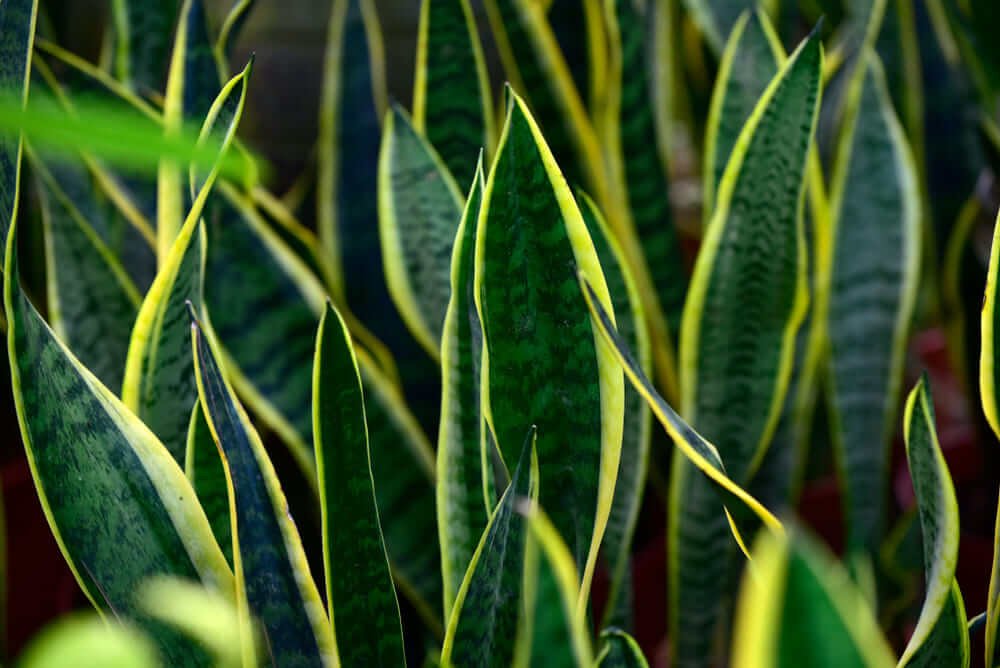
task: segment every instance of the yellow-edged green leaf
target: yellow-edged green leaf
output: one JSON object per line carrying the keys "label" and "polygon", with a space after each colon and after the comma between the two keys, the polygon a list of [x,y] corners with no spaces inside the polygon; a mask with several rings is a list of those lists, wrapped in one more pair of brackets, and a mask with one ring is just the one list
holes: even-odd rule
{"label": "yellow-edged green leaf", "polygon": [[406,666],[398,605],[390,574],[377,505],[372,475],[365,407],[359,370],[346,325],[333,306],[329,304],[319,325],[313,371],[313,412],[316,461],[322,518],[324,566],[328,612],[338,643],[338,654],[344,665],[385,666]]}
{"label": "yellow-edged green leaf", "polygon": [[199,323],[193,306],[191,312],[191,341],[200,402],[213,437],[222,454],[229,495],[238,604],[242,619],[241,640],[244,664],[257,665],[249,620],[251,614],[260,621],[263,638],[260,661],[265,665],[284,666],[316,666],[335,661],[336,649],[331,627],[310,570],[295,523],[288,512],[287,501],[260,438],[220,370],[214,348]]}
{"label": "yellow-edged green leaf", "polygon": [[477,157],[481,149],[492,154],[495,130],[494,111],[489,81],[475,20],[468,0],[422,0],[418,35],[413,106],[413,125],[437,151],[461,188],[474,177]]}
{"label": "yellow-edged green leaf", "polygon": [[484,422],[480,399],[480,371],[482,344],[482,331],[473,297],[476,225],[480,208],[485,177],[479,162],[455,240],[451,264],[451,295],[444,323],[441,348],[442,394],[441,421],[438,434],[436,469],[436,505],[441,558],[445,615],[449,617],[455,598],[492,510],[487,504],[484,496],[485,446]]}
{"label": "yellow-edged green leaf", "polygon": [[18,277],[15,233],[12,225],[5,262],[5,298],[13,392],[26,453],[43,508],[55,538],[81,588],[96,607],[110,616],[136,621],[152,634],[165,661],[175,665],[207,665],[207,656],[177,634],[150,623],[138,608],[134,590],[147,577],[158,574],[196,578],[224,592],[232,592],[232,575],[211,534],[208,521],[183,473],[161,443],[57,338],[21,291]]}
{"label": "yellow-edged green leaf", "polygon": [[95,615],[83,613],[77,613],[59,620],[47,627],[31,641],[17,663],[22,668],[61,668],[71,665],[81,668],[153,668],[162,665],[154,644],[138,630],[127,625],[115,623],[111,624]]}
{"label": "yellow-edged green leaf", "polygon": [[115,29],[115,56],[114,69],[116,77],[140,94],[158,93],[163,91],[169,58],[171,39],[180,4],[180,0],[113,0],[111,6]]}
{"label": "yellow-edged green leaf", "polygon": [[[205,257],[205,236],[202,215],[218,171],[214,169],[194,199],[184,223],[141,306],[129,347],[122,393],[123,400],[163,441],[179,463],[184,461],[188,423],[197,393],[192,367],[186,310],[188,301],[200,310],[202,306]],[[250,64],[229,82],[217,98],[205,123],[205,131],[212,127],[227,98],[235,95],[239,101],[237,113],[226,127],[225,149],[233,138],[246,96],[246,87]]]}
{"label": "yellow-edged green leaf", "polygon": [[[641,395],[630,385],[625,390],[622,448],[612,507],[601,549],[612,573],[604,624],[628,625],[631,621],[629,582],[628,574],[633,535],[646,482],[652,424],[650,411]],[[652,371],[652,357],[644,312],[634,280],[624,254],[597,206],[587,195],[581,193],[578,198],[582,214],[603,271],[617,319],[617,330],[631,350],[636,351],[643,372],[650,376]]]}
{"label": "yellow-edged green leaf", "polygon": [[196,493],[199,502],[206,514],[214,536],[228,563],[232,567],[233,563],[232,552],[232,519],[230,513],[227,484],[224,465],[201,406],[201,402],[196,400],[192,411],[188,429],[184,465],[186,475]]}
{"label": "yellow-edged green leaf", "polygon": [[619,629],[609,628],[600,634],[601,649],[596,664],[602,668],[648,668],[648,664],[637,642],[627,633]]}
{"label": "yellow-edged green leaf", "polygon": [[993,561],[987,601],[985,637],[985,652],[986,666],[991,667],[1000,664],[1000,654],[998,644],[998,627],[1000,627],[1000,502],[998,502],[998,510],[994,533]]}
{"label": "yellow-edged green leaf", "polygon": [[892,653],[864,596],[833,557],[815,541],[798,532],[787,539],[773,535],[762,535],[753,549],[751,565],[745,572],[737,606],[732,662],[733,668],[795,668],[802,666],[821,668],[891,668],[895,663]]}
{"label": "yellow-edged green leaf", "polygon": [[[130,332],[138,311],[141,298],[134,284],[100,237],[62,188],[56,176],[29,151],[33,171],[37,178],[43,223],[46,237],[45,251],[50,322],[54,331],[79,359],[106,387],[121,388]],[[72,169],[65,167],[59,171],[65,174]],[[73,179],[78,174],[72,174],[64,181]]]}
{"label": "yellow-edged green leaf", "polygon": [[676,341],[688,282],[688,278],[671,212],[668,173],[658,142],[653,94],[648,72],[654,71],[653,55],[648,46],[647,19],[652,10],[641,0],[605,0],[603,5],[608,35],[608,73],[598,127],[605,148],[609,175],[617,201],[604,204],[608,219],[627,254],[642,296],[654,343],[653,348],[662,384],[670,395],[676,395]]}
{"label": "yellow-edged green leaf", "polygon": [[462,215],[462,199],[455,181],[435,150],[415,129],[404,111],[396,104],[386,116],[378,172],[378,220],[385,277],[391,295],[401,315],[415,337],[434,358],[439,355],[442,329],[450,293],[450,260],[457,227]]}
{"label": "yellow-edged green leaf", "polygon": [[502,667],[510,666],[515,654],[519,620],[521,616],[526,554],[527,522],[518,509],[520,503],[536,504],[539,492],[539,464],[537,448],[537,429],[532,426],[523,442],[520,455],[510,483],[482,534],[459,589],[449,619],[441,659],[441,665],[459,668],[478,666]]}
{"label": "yellow-edged green leaf", "polygon": [[476,239],[475,297],[484,335],[482,395],[486,417],[505,461],[513,462],[525,421],[539,428],[538,451],[543,505],[549,500],[554,524],[570,546],[583,578],[581,606],[585,600],[611,507],[621,448],[624,392],[621,375],[606,343],[594,333],[575,275],[579,268],[595,288],[600,303],[610,310],[610,299],[599,261],[577,205],[524,101],[511,92],[511,103],[495,160],[485,188]]}
{"label": "yellow-edged green leaf", "polygon": [[700,29],[705,39],[716,53],[721,53],[727,40],[730,36],[742,13],[748,9],[752,10],[758,5],[763,12],[774,13],[778,4],[777,0],[762,0],[758,3],[751,0],[683,0],[691,16]]}
{"label": "yellow-edged green leaf", "polygon": [[998,275],[1000,264],[1000,217],[994,225],[991,248],[987,272],[987,278],[982,305],[980,326],[981,332],[981,343],[979,367],[979,386],[983,411],[994,434],[1000,434],[1000,410],[998,410],[998,372],[996,362],[1000,329],[997,325],[1000,320],[1000,312],[997,308],[998,286]]}
{"label": "yellow-edged green leaf", "polygon": [[230,60],[232,52],[246,22],[258,0],[234,0],[233,4],[223,21],[216,44],[217,58],[223,61]]}
{"label": "yellow-edged green leaf", "polygon": [[875,552],[882,537],[888,492],[888,445],[893,433],[908,334],[916,295],[920,249],[920,199],[917,189],[917,177],[909,148],[889,99],[881,69],[874,55],[868,55],[848,94],[844,128],[831,187],[832,235],[833,244],[828,313],[822,314],[829,336],[830,427],[842,468],[849,551]]}
{"label": "yellow-edged green leaf", "polygon": [[925,374],[907,398],[904,420],[907,459],[918,507],[924,553],[924,569],[926,584],[925,600],[915,628],[899,662],[899,666],[969,666],[969,645],[965,610],[955,579],[955,568],[958,556],[959,526],[958,505],[950,474],[938,441],[933,405],[928,380]]}

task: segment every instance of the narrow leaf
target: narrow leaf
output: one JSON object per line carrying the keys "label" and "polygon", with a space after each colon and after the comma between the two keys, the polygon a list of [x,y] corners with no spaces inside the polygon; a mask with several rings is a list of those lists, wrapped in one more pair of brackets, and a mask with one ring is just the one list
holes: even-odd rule
{"label": "narrow leaf", "polygon": [[256,4],[256,0],[235,0],[232,6],[224,19],[216,45],[217,57],[224,62],[230,60],[232,56],[232,52],[246,22]]}
{"label": "narrow leaf", "polygon": [[328,613],[338,641],[338,653],[344,665],[387,666],[406,666],[398,604],[388,565],[372,476],[365,408],[359,371],[346,324],[332,305],[328,305],[319,326],[313,372],[313,413],[316,463],[322,516],[324,567]]}
{"label": "narrow leaf", "polygon": [[598,660],[598,665],[602,668],[648,668],[648,663],[635,639],[623,631],[614,628],[603,631],[600,637],[602,646]]}
{"label": "narrow leaf", "polygon": [[214,536],[229,565],[233,566],[233,556],[232,519],[230,514],[228,485],[225,473],[225,466],[214,440],[200,401],[196,401],[192,411],[188,429],[184,465],[185,473],[197,496],[199,502],[206,514]]}
{"label": "narrow leaf", "polygon": [[[6,0],[0,7],[0,51],[0,96],[15,113],[24,109],[28,99],[28,86],[37,12],[37,0]],[[21,155],[21,134],[16,132],[8,134],[0,133],[0,241],[5,249],[8,231],[13,222],[14,211],[17,205],[17,184]]]}
{"label": "narrow leaf", "polygon": [[157,93],[163,91],[170,50],[170,43],[180,4],[179,0],[114,0],[111,5],[116,34],[115,74],[118,79],[140,94]]}
{"label": "narrow leaf", "polygon": [[[707,42],[716,53],[722,52],[724,44],[731,35],[742,13],[758,4],[749,0],[683,0],[688,11],[700,29]],[[777,0],[764,0],[759,3],[763,11],[774,13]]]}

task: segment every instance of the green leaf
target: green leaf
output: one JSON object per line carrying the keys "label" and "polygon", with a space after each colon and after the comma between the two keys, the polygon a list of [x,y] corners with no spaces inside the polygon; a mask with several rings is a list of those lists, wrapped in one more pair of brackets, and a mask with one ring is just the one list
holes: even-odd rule
{"label": "green leaf", "polygon": [[232,521],[229,505],[229,493],[224,464],[213,437],[200,402],[196,400],[192,411],[188,429],[184,465],[186,474],[208,519],[213,534],[229,565],[233,567],[232,549],[233,545],[232,532]]}
{"label": "green leaf", "polygon": [[[188,301],[200,310],[202,306],[205,257],[205,232],[202,223],[202,214],[218,173],[218,162],[195,198],[185,220],[140,308],[130,343],[121,398],[163,441],[178,462],[184,462],[188,421],[197,395],[185,319]],[[224,152],[232,140],[242,112],[251,64],[224,87],[205,122],[205,132],[213,126],[228,97],[235,95],[238,100],[237,112],[225,128]]]}
{"label": "green leaf", "polygon": [[998,344],[1000,340],[1000,312],[997,308],[998,286],[998,276],[1000,264],[1000,217],[994,224],[992,241],[981,313],[981,345],[979,367],[979,387],[983,412],[994,434],[1000,434],[1000,409],[998,409],[998,371],[996,363]]}
{"label": "green leaf", "polygon": [[1000,633],[1000,501],[998,503],[997,519],[995,523],[993,557],[993,561],[987,600],[985,637],[985,646],[986,666],[996,666],[1000,661],[1000,647],[998,647],[998,633]]}
{"label": "green leaf", "polygon": [[[646,480],[652,429],[651,412],[640,394],[630,386],[625,388],[622,448],[611,511],[601,549],[612,573],[604,624],[612,618],[616,624],[626,624],[630,619],[628,583],[628,572],[634,533]],[[652,370],[652,359],[645,317],[636,285],[624,254],[596,205],[587,195],[579,193],[581,212],[602,268],[617,318],[617,329],[631,350],[636,351],[643,372],[650,376]]]}
{"label": "green leaf", "polygon": [[618,629],[611,628],[602,632],[600,638],[602,645],[597,665],[603,668],[648,668],[649,665],[635,639],[625,632]]}
{"label": "green leaf", "polygon": [[[700,29],[707,42],[716,53],[722,52],[728,38],[730,38],[741,15],[747,10],[752,10],[758,3],[747,0],[684,0],[684,4],[693,19]],[[759,4],[761,10],[773,15],[776,10],[777,0],[762,0]]]}
{"label": "green leaf", "polygon": [[[136,287],[94,229],[62,189],[55,176],[29,150],[28,154],[37,183],[46,238],[45,251],[50,321],[53,329],[80,360],[106,386],[116,388],[121,387],[130,331],[135,320],[141,299]],[[60,172],[70,171],[64,167]]]}
{"label": "green leaf", "polygon": [[442,398],[441,420],[438,435],[436,469],[436,506],[441,557],[445,616],[449,616],[457,593],[492,510],[484,495],[484,474],[486,465],[484,456],[485,432],[480,397],[480,369],[482,346],[482,331],[473,299],[476,226],[482,200],[484,177],[480,161],[454,243],[451,266],[451,296],[443,327],[441,352]]}
{"label": "green leaf", "polygon": [[901,127],[891,107],[880,65],[874,55],[868,55],[848,94],[845,121],[831,187],[832,256],[828,313],[816,315],[825,319],[829,340],[829,385],[831,434],[843,471],[848,550],[874,553],[883,535],[888,491],[888,447],[893,433],[904,360],[917,289],[920,252],[920,198],[915,167]]}
{"label": "green leaf", "polygon": [[139,94],[159,93],[163,91],[169,58],[171,39],[180,4],[179,0],[113,0],[111,7],[115,30],[115,76]]}
{"label": "green leaf", "polygon": [[472,557],[450,615],[440,662],[445,666],[487,666],[499,668],[511,665],[515,652],[525,572],[527,522],[518,510],[520,503],[537,503],[539,488],[539,464],[537,448],[537,429],[532,426],[523,442],[517,465],[510,483],[492,515]]}
{"label": "green leaf", "polygon": [[581,606],[586,600],[598,550],[610,512],[621,448],[624,392],[621,376],[606,344],[594,332],[575,276],[578,267],[595,287],[601,304],[610,309],[610,300],[599,261],[576,203],[525,103],[512,92],[510,109],[483,197],[476,240],[475,297],[484,333],[482,397],[488,420],[505,461],[513,462],[525,422],[538,425],[542,505],[549,504],[556,528],[567,541],[583,574]]}
{"label": "green leaf", "polygon": [[[22,114],[28,99],[28,85],[30,74],[30,65],[37,12],[37,0],[6,0],[0,7],[0,59],[3,66],[0,72],[0,96],[13,114]],[[21,128],[16,128],[13,134],[0,134],[0,242],[6,247],[7,236],[17,204],[17,174],[20,168],[22,136],[16,132]]]}
{"label": "green leaf", "polygon": [[62,552],[80,586],[95,606],[110,616],[136,621],[152,634],[166,663],[174,665],[206,665],[202,652],[176,634],[151,623],[138,609],[134,590],[148,575],[163,574],[198,579],[223,592],[232,592],[232,577],[194,492],[170,454],[140,420],[88,371],[57,338],[21,291],[18,276],[14,227],[10,229],[4,275],[9,354],[14,398],[26,454],[46,517]]}
{"label": "green leaf", "polygon": [[745,573],[737,605],[732,663],[735,668],[790,668],[802,666],[821,668],[889,668],[896,665],[892,653],[864,596],[833,557],[815,541],[797,532],[788,539],[769,534],[761,535],[752,552],[752,565]]}
{"label": "green leaf", "polygon": [[754,110],[759,99],[778,72],[786,56],[771,23],[763,10],[743,12],[734,25],[721,57],[706,127],[703,175],[704,208],[703,219],[708,225],[714,210],[715,195],[734,147],[744,125]]}
{"label": "green leaf", "polygon": [[235,0],[224,20],[216,44],[217,59],[223,62],[231,60],[233,50],[244,27],[247,20],[256,4],[256,0]]}
{"label": "green leaf", "polygon": [[919,381],[907,399],[904,420],[907,459],[918,507],[923,541],[926,590],[924,603],[916,625],[900,661],[899,666],[968,666],[969,650],[965,609],[955,583],[955,568],[958,558],[959,524],[958,504],[948,468],[938,441],[932,399],[926,373]]}
{"label": "green leaf", "polygon": [[434,359],[439,355],[442,329],[450,292],[450,258],[456,230],[462,214],[462,199],[454,179],[434,149],[414,128],[404,111],[396,104],[386,116],[378,170],[379,210],[378,220],[385,277],[391,295],[401,315],[415,337]]}
{"label": "green leaf", "polygon": [[116,623],[110,624],[96,615],[77,613],[71,616],[63,618],[44,629],[27,647],[17,664],[22,668],[61,668],[71,665],[81,668],[153,668],[162,665],[155,647],[149,639],[132,627]]}
{"label": "green leaf", "polygon": [[[796,335],[807,308],[806,252],[802,210],[806,168],[820,97],[822,54],[818,35],[806,40],[767,87],[741,132],[720,183],[716,207],[695,266],[681,333],[681,412],[693,427],[715,445],[732,478],[746,486],[769,446],[783,406],[792,369]],[[734,581],[734,557],[722,501],[713,486],[682,454],[675,451],[668,519],[668,577],[670,602],[668,614],[676,661],[696,663],[706,661],[712,651],[712,640],[725,615],[726,591]]]}
{"label": "green leaf", "polygon": [[398,604],[388,565],[372,476],[364,400],[357,362],[346,323],[329,303],[318,329],[313,376],[313,413],[316,463],[322,516],[324,567],[329,618],[338,640],[338,654],[345,665],[406,666]]}
{"label": "green leaf", "polygon": [[[263,635],[264,663],[277,666],[312,666],[335,660],[336,648],[330,624],[309,568],[296,525],[288,512],[287,501],[260,438],[219,368],[214,347],[204,333],[191,306],[191,336],[199,398],[214,439],[222,454],[230,497],[230,511],[233,518],[233,551],[237,584],[237,600],[243,620],[243,634],[250,633],[249,614],[260,620]],[[242,635],[244,663],[254,664],[252,636]]]}
{"label": "green leaf", "polygon": [[477,157],[481,149],[491,154],[495,140],[494,107],[481,44],[473,13],[467,0],[422,0],[418,35],[413,106],[413,125],[437,151],[461,188],[474,177]]}

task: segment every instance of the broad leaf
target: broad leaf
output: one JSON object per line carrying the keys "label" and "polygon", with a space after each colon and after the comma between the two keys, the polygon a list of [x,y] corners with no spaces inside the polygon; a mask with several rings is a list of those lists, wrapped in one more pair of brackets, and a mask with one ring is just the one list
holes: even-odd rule
{"label": "broad leaf", "polygon": [[214,440],[221,452],[228,486],[230,511],[233,518],[232,533],[238,604],[244,620],[242,641],[244,662],[255,666],[249,615],[259,620],[263,637],[261,664],[278,666],[314,666],[333,661],[336,649],[330,625],[309,568],[296,525],[288,512],[287,501],[260,438],[219,368],[216,353],[191,308],[191,336],[199,398]]}
{"label": "broad leaf", "polygon": [[508,116],[484,194],[476,241],[475,296],[484,334],[482,393],[486,416],[505,461],[513,462],[525,422],[538,425],[541,503],[550,505],[554,525],[567,542],[583,575],[584,602],[610,510],[621,449],[624,384],[606,343],[594,333],[575,275],[579,268],[595,288],[600,303],[610,310],[610,299],[596,252],[579,211],[543,137],[522,99],[512,92]]}
{"label": "broad leaf", "polygon": [[116,77],[140,94],[157,93],[163,91],[169,58],[171,39],[180,4],[179,0],[114,0],[111,5],[116,32],[115,39],[116,48],[114,69]]}
{"label": "broad leaf", "polygon": [[391,295],[407,326],[432,357],[437,357],[440,350],[442,329],[450,293],[450,261],[456,230],[462,214],[462,199],[455,181],[435,150],[415,129],[406,114],[397,104],[386,116],[378,172],[378,221],[385,278]]}
{"label": "broad leaf", "polygon": [[322,519],[324,567],[328,613],[338,641],[338,654],[344,665],[387,666],[406,666],[398,605],[390,573],[377,506],[371,466],[365,408],[358,366],[346,325],[333,306],[329,304],[319,325],[313,371],[313,413],[316,462]]}
{"label": "broad leaf", "polygon": [[110,624],[96,615],[77,615],[59,620],[46,628],[32,640],[18,661],[18,665],[24,668],[59,668],[70,665],[80,668],[154,668],[162,664],[155,647],[142,633],[124,624]]}
{"label": "broad leaf", "polygon": [[625,632],[618,629],[611,628],[602,632],[600,637],[601,647],[597,665],[603,668],[648,668],[648,663],[635,639]]}
{"label": "broad leaf", "polygon": [[477,157],[481,149],[491,153],[495,139],[494,107],[482,49],[473,13],[468,0],[422,0],[418,35],[413,106],[413,125],[437,151],[461,188],[474,177]]}

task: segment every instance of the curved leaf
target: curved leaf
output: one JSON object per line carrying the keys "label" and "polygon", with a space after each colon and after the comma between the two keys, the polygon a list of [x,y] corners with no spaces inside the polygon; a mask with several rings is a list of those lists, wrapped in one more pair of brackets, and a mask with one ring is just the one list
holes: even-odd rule
{"label": "curved leaf", "polygon": [[595,286],[599,300],[610,310],[610,299],[596,253],[579,210],[538,128],[522,100],[512,92],[510,109],[483,197],[476,240],[475,297],[484,335],[482,395],[487,418],[505,460],[511,462],[525,422],[537,424],[540,433],[538,445],[543,506],[548,501],[557,530],[565,537],[583,574],[581,606],[586,600],[600,542],[609,516],[621,449],[624,390],[621,376],[605,342],[593,332],[575,275],[578,267]]}
{"label": "curved leaf", "polygon": [[232,519],[230,513],[225,467],[200,403],[196,400],[192,412],[188,429],[184,465],[186,475],[196,493],[199,502],[206,514],[214,536],[229,565],[233,566],[232,550],[233,546],[232,529]]}
{"label": "curved leaf", "polygon": [[648,664],[636,640],[623,631],[613,628],[603,631],[600,638],[602,645],[597,665],[603,668],[648,668]]}
{"label": "curved leaf", "polygon": [[256,4],[256,0],[235,0],[232,6],[223,21],[215,47],[217,54],[216,58],[224,62],[232,58],[232,52],[246,22]]}
{"label": "curved leaf", "polygon": [[413,125],[437,151],[461,188],[474,177],[477,156],[481,150],[492,153],[495,131],[494,111],[489,81],[475,20],[468,0],[422,0],[418,35],[413,106]]}
{"label": "curved leaf", "polygon": [[385,277],[391,295],[401,315],[415,337],[435,359],[439,355],[441,334],[450,292],[450,260],[456,230],[462,214],[462,199],[454,180],[434,148],[416,131],[403,110],[396,104],[386,117],[378,171],[378,220]]}
{"label": "curved leaf", "polygon": [[[757,3],[750,0],[683,0],[688,11],[700,29],[707,42],[716,53],[722,52],[727,39],[731,36],[734,28],[743,12],[754,7]],[[762,0],[759,4],[762,10],[770,13],[774,12],[777,4],[777,0]]]}
{"label": "curved leaf", "polygon": [[491,510],[484,498],[484,433],[480,394],[480,369],[482,345],[482,331],[473,299],[476,225],[480,209],[485,178],[480,160],[454,243],[451,266],[451,293],[441,338],[442,402],[436,461],[436,501],[444,596],[444,611],[447,618],[479,540],[485,529]]}
{"label": "curved leaf", "polygon": [[915,168],[901,127],[891,106],[881,69],[874,54],[861,61],[867,71],[858,75],[848,94],[847,111],[831,189],[833,244],[828,313],[817,316],[825,319],[829,340],[830,429],[842,469],[849,551],[875,552],[882,537],[888,492],[888,447],[893,431],[908,334],[916,296],[920,250],[920,202]]}
{"label": "curved leaf", "polygon": [[[277,666],[314,666],[334,661],[336,649],[330,625],[311,574],[296,526],[288,511],[287,502],[260,438],[220,371],[214,350],[203,332],[192,306],[191,313],[191,338],[199,398],[214,440],[222,455],[229,495],[238,604],[243,618],[243,634],[250,634],[249,615],[258,618],[262,626],[264,663]],[[252,636],[242,635],[244,663],[254,664]]]}
{"label": "curved leaf", "polygon": [[116,33],[115,75],[139,94],[158,93],[163,90],[169,57],[171,39],[180,4],[179,0],[113,0],[111,7]]}
{"label": "curved leaf", "polygon": [[492,515],[472,557],[451,611],[441,657],[441,665],[459,668],[476,666],[509,667],[515,655],[519,619],[522,614],[522,590],[525,574],[527,523],[518,510],[519,503],[538,503],[539,465],[537,449],[537,429],[532,427],[525,438],[514,474],[508,487]]}
{"label": "curved leaf", "polygon": [[998,410],[998,372],[996,363],[998,346],[1000,339],[1000,312],[997,308],[998,286],[998,276],[1000,264],[1000,216],[994,226],[981,314],[981,343],[979,367],[979,387],[983,412],[994,434],[1000,434],[1000,410]]}
{"label": "curved leaf", "polygon": [[318,329],[313,376],[313,414],[316,461],[322,519],[324,565],[328,614],[338,642],[338,653],[344,665],[373,666],[406,666],[398,605],[388,565],[372,476],[364,400],[358,367],[346,325],[336,310],[329,303]]}
{"label": "curved leaf", "polygon": [[926,593],[920,616],[900,661],[899,666],[968,666],[969,652],[964,605],[955,587],[955,569],[958,557],[959,524],[958,505],[950,474],[938,441],[932,399],[926,375],[919,380],[907,399],[904,420],[907,459],[917,501],[923,540]]}

